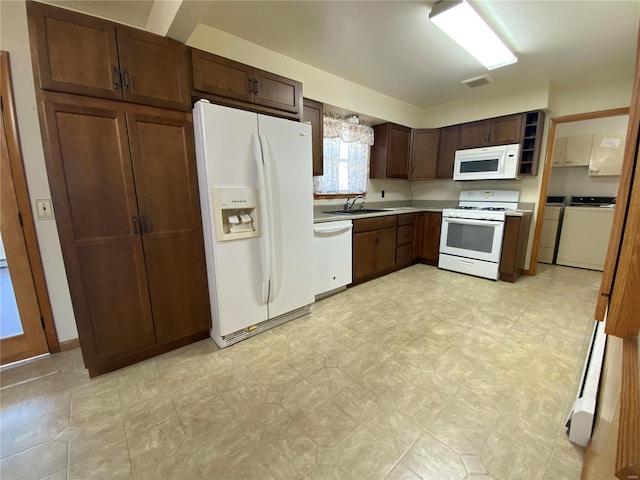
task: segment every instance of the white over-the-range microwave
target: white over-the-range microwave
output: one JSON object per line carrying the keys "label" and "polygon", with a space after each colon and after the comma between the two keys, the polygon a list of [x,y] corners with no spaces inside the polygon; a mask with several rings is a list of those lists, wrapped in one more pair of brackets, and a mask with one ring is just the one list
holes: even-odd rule
{"label": "white over-the-range microwave", "polygon": [[478,180],[517,179],[520,144],[510,144],[505,145],[461,150],[455,152],[454,180]]}

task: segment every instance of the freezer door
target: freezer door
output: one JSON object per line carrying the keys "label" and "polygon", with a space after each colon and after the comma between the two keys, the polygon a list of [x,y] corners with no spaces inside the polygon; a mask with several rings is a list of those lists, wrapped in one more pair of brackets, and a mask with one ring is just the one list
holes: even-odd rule
{"label": "freezer door", "polygon": [[[258,180],[254,138],[258,133],[257,114],[221,106],[198,102],[194,108],[194,121],[196,137],[198,175],[201,200],[206,256],[212,315],[212,338],[221,337],[268,319],[267,304],[262,298],[263,266],[262,238],[250,238],[221,242],[216,240],[214,214],[216,207],[213,192],[214,188],[244,187],[258,188]],[[258,216],[263,210],[259,204]]]}
{"label": "freezer door", "polygon": [[269,194],[272,241],[272,268],[270,286],[269,318],[274,318],[314,302],[313,207],[311,125],[271,117],[258,115],[259,133],[261,141]]}

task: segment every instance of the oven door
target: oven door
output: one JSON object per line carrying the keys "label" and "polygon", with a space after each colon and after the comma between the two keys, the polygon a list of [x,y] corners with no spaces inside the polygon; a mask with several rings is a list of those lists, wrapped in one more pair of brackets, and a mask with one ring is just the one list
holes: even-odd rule
{"label": "oven door", "polygon": [[504,222],[500,221],[443,217],[442,224],[440,246],[440,253],[499,263],[501,251],[504,227]]}

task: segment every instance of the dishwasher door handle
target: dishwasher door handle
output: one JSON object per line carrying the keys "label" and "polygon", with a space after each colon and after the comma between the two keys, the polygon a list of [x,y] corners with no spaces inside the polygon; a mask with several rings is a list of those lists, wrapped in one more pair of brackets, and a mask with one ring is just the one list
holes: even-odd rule
{"label": "dishwasher door handle", "polygon": [[352,230],[352,226],[350,224],[349,226],[337,227],[330,228],[314,227],[314,233],[323,234],[341,233],[346,232]]}

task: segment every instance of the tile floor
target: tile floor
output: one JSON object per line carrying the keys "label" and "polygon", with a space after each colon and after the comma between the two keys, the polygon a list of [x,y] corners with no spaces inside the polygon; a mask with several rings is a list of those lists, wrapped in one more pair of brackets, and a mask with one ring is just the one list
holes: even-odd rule
{"label": "tile floor", "polygon": [[316,303],[312,314],[224,350],[207,340],[89,381],[77,349],[2,372],[1,409],[1,479],[75,479],[358,479],[579,479],[583,451],[566,441],[563,424],[576,390],[590,331],[600,273],[541,264],[538,277],[523,277],[515,284],[484,280],[416,265]]}

